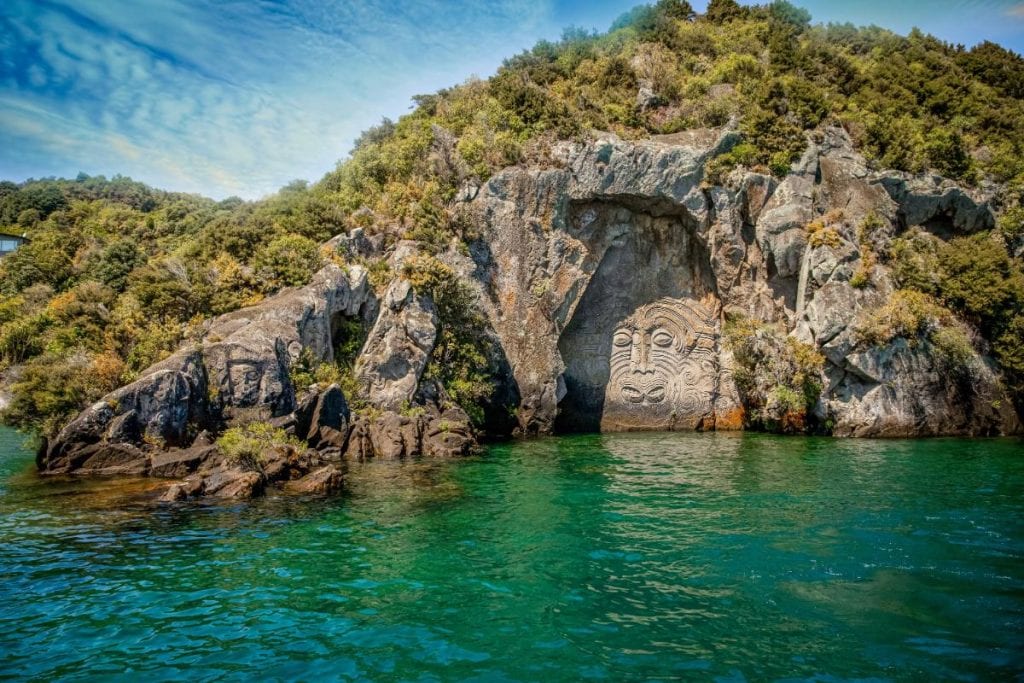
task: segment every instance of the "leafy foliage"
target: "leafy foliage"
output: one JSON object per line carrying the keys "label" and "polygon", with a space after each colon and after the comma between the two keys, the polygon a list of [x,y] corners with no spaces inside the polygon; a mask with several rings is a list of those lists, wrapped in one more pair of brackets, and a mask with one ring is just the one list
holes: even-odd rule
{"label": "leafy foliage", "polygon": [[287,434],[284,430],[262,422],[226,429],[217,440],[216,445],[227,461],[252,470],[258,470],[265,461],[268,452],[275,449],[285,449],[302,450],[305,446],[300,440]]}
{"label": "leafy foliage", "polygon": [[[993,355],[1006,374],[1006,379],[1018,402],[1024,401],[1024,363],[1022,358],[1021,327],[1024,322],[1024,263],[1010,257],[1003,239],[999,234],[981,233],[944,242],[921,231],[912,231],[893,241],[890,251],[890,265],[898,284],[913,291],[895,293],[893,299],[905,308],[908,302],[926,300],[942,304],[975,326],[990,343]],[[935,316],[933,308],[914,305],[911,313]],[[951,341],[947,334],[945,341]]]}
{"label": "leafy foliage", "polygon": [[749,424],[769,431],[790,432],[805,432],[813,427],[813,411],[822,390],[821,377],[825,360],[813,347],[785,334],[783,330],[753,319],[730,317],[723,331],[726,345],[732,352],[735,362],[733,377],[748,409],[746,418]]}

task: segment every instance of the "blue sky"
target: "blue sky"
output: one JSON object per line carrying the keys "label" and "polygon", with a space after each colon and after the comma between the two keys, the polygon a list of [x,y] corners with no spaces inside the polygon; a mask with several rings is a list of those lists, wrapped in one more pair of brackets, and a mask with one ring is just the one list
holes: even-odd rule
{"label": "blue sky", "polygon": [[[262,196],[297,178],[316,180],[344,157],[358,133],[386,116],[395,118],[408,110],[411,96],[460,82],[472,75],[489,76],[505,58],[544,38],[555,39],[568,24],[604,30],[616,16],[638,3],[631,0],[360,0],[1,0],[0,5],[0,178],[16,180],[52,175],[125,174],[162,188],[200,193],[217,198],[236,195],[251,199]],[[862,0],[854,1],[796,0],[818,20],[875,23],[904,33],[915,25],[946,40],[970,45],[986,38],[1024,52],[1024,3],[1013,0]],[[706,3],[700,0],[691,4],[701,11]]]}

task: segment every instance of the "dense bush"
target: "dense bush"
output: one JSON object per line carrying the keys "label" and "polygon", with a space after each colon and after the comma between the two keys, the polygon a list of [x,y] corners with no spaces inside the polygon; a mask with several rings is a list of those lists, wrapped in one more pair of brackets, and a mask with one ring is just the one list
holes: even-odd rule
{"label": "dense bush", "polygon": [[956,320],[952,312],[942,306],[932,296],[911,290],[896,290],[885,305],[870,311],[867,316],[856,324],[855,331],[856,338],[862,343],[873,346],[878,346],[886,343],[897,337],[903,337],[914,343],[920,339],[927,338],[944,326],[954,325]]}
{"label": "dense bush", "polygon": [[246,469],[257,470],[265,463],[268,453],[272,450],[282,449],[301,450],[306,446],[297,438],[289,436],[284,430],[263,422],[257,422],[245,426],[229,428],[223,432],[216,442],[216,446],[228,462],[239,465]]}
{"label": "dense bush", "polygon": [[[990,343],[993,356],[1006,374],[1005,378],[1018,403],[1024,403],[1024,358],[1021,332],[1024,327],[1024,263],[1010,257],[1003,238],[998,234],[982,233],[945,242],[920,230],[913,230],[894,240],[889,251],[890,265],[897,283],[910,291],[895,293],[893,303],[906,309],[911,302],[930,302],[925,306],[917,305],[914,313],[935,318],[938,301],[975,326]],[[949,333],[943,333],[941,341],[952,343]]]}
{"label": "dense bush", "polygon": [[1,232],[26,232],[31,241],[0,261],[0,373],[10,366],[24,366],[11,388],[15,399],[2,418],[9,423],[53,433],[67,417],[172,352],[202,319],[253,303],[278,288],[305,283],[321,262],[317,240],[325,235],[300,228],[311,191],[305,184],[292,184],[279,195],[254,204],[231,199],[220,203],[194,196],[162,192],[120,177],[109,180],[81,175],[76,180],[41,180],[0,186],[0,218],[21,222],[15,227],[0,226]]}
{"label": "dense bush", "polygon": [[723,331],[724,340],[734,359],[733,377],[747,409],[745,418],[749,425],[770,431],[791,433],[808,431],[815,428],[813,416],[822,388],[821,378],[825,360],[812,346],[804,344],[777,327],[747,318],[730,316]]}

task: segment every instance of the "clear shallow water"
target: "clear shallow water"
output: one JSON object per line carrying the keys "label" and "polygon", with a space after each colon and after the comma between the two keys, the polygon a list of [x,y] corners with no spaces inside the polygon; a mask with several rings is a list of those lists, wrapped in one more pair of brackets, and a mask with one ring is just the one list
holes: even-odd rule
{"label": "clear shallow water", "polygon": [[243,680],[250,679],[499,680],[802,679],[981,680],[1022,678],[1024,670],[1024,442],[1017,440],[842,441],[743,435],[632,435],[564,437],[498,446],[481,458],[458,462],[369,465],[350,472],[351,494],[334,500],[271,499],[246,505],[154,507],[144,499],[153,482],[62,482],[37,478],[16,434],[0,433],[0,679]]}

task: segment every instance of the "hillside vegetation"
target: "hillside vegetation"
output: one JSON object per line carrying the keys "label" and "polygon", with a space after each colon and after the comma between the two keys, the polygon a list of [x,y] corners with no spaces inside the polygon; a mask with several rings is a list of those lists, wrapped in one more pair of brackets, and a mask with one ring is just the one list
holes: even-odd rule
{"label": "hillside vegetation", "polygon": [[807,132],[827,124],[844,126],[864,155],[877,167],[939,174],[995,192],[1000,215],[997,231],[938,244],[914,233],[902,237],[887,255],[902,286],[930,296],[978,328],[1011,382],[1020,386],[1024,373],[1024,268],[1014,256],[1024,231],[1024,59],[989,42],[967,50],[915,31],[905,38],[880,28],[812,24],[809,14],[785,2],[747,8],[728,0],[714,0],[700,17],[682,0],[665,0],[625,14],[603,35],[568,29],[560,42],[543,42],[506,62],[495,76],[415,98],[416,109],[396,122],[387,120],[360,136],[349,158],[313,186],[297,181],[261,202],[223,201],[160,191],[118,176],[0,183],[0,231],[27,234],[32,241],[0,263],[0,368],[13,378],[13,401],[2,417],[11,424],[51,433],[76,412],[168,354],[208,318],[256,302],[279,288],[301,284],[330,257],[319,245],[333,235],[359,227],[388,241],[413,238],[435,253],[473,240],[473,227],[456,208],[459,194],[510,164],[548,164],[553,142],[584,138],[601,129],[629,139],[734,123],[743,141],[707,167],[708,182],[721,183],[733,167],[744,166],[783,176],[805,148]]}

